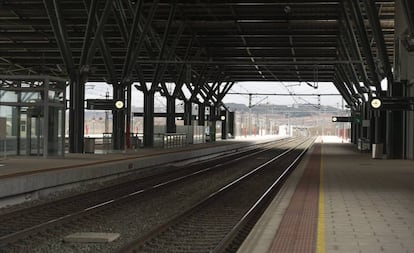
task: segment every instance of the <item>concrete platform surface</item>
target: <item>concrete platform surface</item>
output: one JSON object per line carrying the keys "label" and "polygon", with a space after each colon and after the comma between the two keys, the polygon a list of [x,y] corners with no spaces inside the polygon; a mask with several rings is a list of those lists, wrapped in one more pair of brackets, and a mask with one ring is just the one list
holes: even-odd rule
{"label": "concrete platform surface", "polygon": [[162,149],[141,149],[121,153],[99,154],[68,154],[64,157],[47,158],[39,157],[31,157],[17,156],[4,158],[0,160],[0,207],[11,205],[25,201],[37,199],[46,196],[51,193],[62,191],[94,183],[99,183],[110,180],[133,173],[147,174],[152,172],[150,168],[170,163],[183,161],[204,159],[207,157],[223,154],[265,142],[282,138],[277,136],[265,136],[267,137],[248,138],[233,140],[225,140],[212,143],[208,143],[189,145],[180,148]]}
{"label": "concrete platform surface", "polygon": [[130,150],[123,152],[102,153],[98,154],[80,154],[68,153],[63,157],[52,157],[47,158],[32,156],[11,156],[0,159],[0,179],[10,175],[14,176],[42,172],[57,169],[62,169],[74,167],[81,167],[112,162],[123,161],[146,157],[161,155],[170,153],[181,152],[196,149],[205,149],[218,146],[232,145],[240,142],[232,140],[230,141],[220,141],[213,143],[207,143],[191,145],[179,148],[164,149],[160,148],[145,148],[134,150]]}
{"label": "concrete platform surface", "polygon": [[[273,252],[276,238],[285,240],[290,237],[294,237],[299,243],[309,239],[309,233],[300,228],[293,233],[288,229],[281,227],[285,218],[289,216],[286,212],[294,194],[308,194],[310,187],[313,192],[317,191],[319,196],[319,207],[308,209],[304,208],[300,217],[311,217],[312,221],[297,219],[298,224],[315,224],[304,229],[315,231],[316,238],[311,248],[298,250],[293,247],[283,252],[354,253],[386,252],[393,253],[414,253],[414,161],[408,160],[386,160],[372,159],[370,154],[357,152],[354,145],[346,143],[330,138],[325,138],[320,152],[313,148],[283,188],[249,236],[238,252],[250,252],[261,253]],[[315,178],[313,182],[305,189],[297,183],[307,170],[315,164],[310,165],[309,157],[316,152],[321,153],[319,167],[320,179]],[[318,214],[316,218],[311,215],[316,209]]]}

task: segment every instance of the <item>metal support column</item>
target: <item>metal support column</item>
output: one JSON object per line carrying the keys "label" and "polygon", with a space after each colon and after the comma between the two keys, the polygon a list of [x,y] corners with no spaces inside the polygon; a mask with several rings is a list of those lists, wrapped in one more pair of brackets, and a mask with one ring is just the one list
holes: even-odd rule
{"label": "metal support column", "polygon": [[[125,147],[125,106],[121,108],[118,108],[114,107],[113,112],[113,129],[112,133],[113,149],[116,150],[123,150]],[[113,84],[113,93],[114,103],[118,101],[124,102],[122,103],[125,104],[125,86],[121,84],[122,85]]]}
{"label": "metal support column", "polygon": [[144,143],[144,147],[153,147],[154,143],[154,92],[152,91],[147,91],[145,92],[144,93],[144,127],[143,125],[144,130],[144,134],[143,139]]}
{"label": "metal support column", "polygon": [[126,127],[125,129],[126,133],[126,137],[125,139],[127,148],[130,149],[132,145],[131,144],[131,125],[132,107],[132,84],[128,84],[126,88],[127,88],[127,94],[126,113]]}
{"label": "metal support column", "polygon": [[50,82],[47,78],[44,82],[44,87],[43,104],[44,108],[43,115],[44,120],[43,125],[43,129],[44,133],[43,138],[44,136],[43,143],[43,157],[46,158],[48,157],[48,154],[51,148],[49,146],[50,140],[49,138],[53,136],[53,129],[50,129],[51,123],[53,119],[50,116],[49,97]]}
{"label": "metal support column", "polygon": [[[352,123],[351,121],[351,143],[356,144],[357,144],[356,128],[356,126],[355,119]],[[354,112],[352,110],[351,115],[354,119],[355,115]]]}
{"label": "metal support column", "polygon": [[362,129],[362,137],[370,140],[370,142],[372,142],[372,138],[370,130],[371,130],[371,125],[367,122],[370,122],[369,105],[365,102],[363,102],[362,105],[362,125],[361,123]]}
{"label": "metal support column", "polygon": [[192,102],[190,101],[185,101],[184,104],[184,125],[192,125]]}
{"label": "metal support column", "polygon": [[205,124],[205,105],[203,104],[199,104],[198,107],[198,125],[200,126],[204,126]]}
{"label": "metal support column", "polygon": [[70,94],[69,117],[69,153],[83,153],[84,147],[84,111],[85,89],[85,78],[81,75],[79,71],[74,71],[71,76],[70,85]]}
{"label": "metal support column", "polygon": [[363,137],[362,134],[362,106],[360,103],[352,112],[352,116],[354,117],[354,121],[353,125],[355,140],[355,144],[357,144],[359,139]]}
{"label": "metal support column", "polygon": [[235,113],[233,112],[229,112],[228,115],[228,132],[231,136],[233,139],[235,136]]}
{"label": "metal support column", "polygon": [[210,106],[210,113],[209,118],[210,118],[209,122],[210,136],[210,140],[211,142],[215,142],[216,140],[216,118],[217,116],[216,111],[216,107],[214,106]]}
{"label": "metal support column", "polygon": [[227,140],[228,130],[228,119],[229,117],[228,110],[223,110],[225,111],[221,111],[220,116],[221,114],[222,128],[222,132],[221,139],[225,140],[226,138]]}
{"label": "metal support column", "polygon": [[166,122],[167,130],[166,128],[167,133],[176,133],[175,115],[176,109],[175,105],[176,99],[175,97],[168,95],[166,96],[167,104],[167,113]]}
{"label": "metal support column", "polygon": [[[404,132],[403,115],[403,111],[387,111],[386,136],[386,151],[388,159],[400,159],[404,158]],[[388,92],[388,96],[393,97],[401,97],[403,94],[403,88],[401,83],[394,83],[391,88]]]}
{"label": "metal support column", "polygon": [[[402,96],[414,97],[414,72],[412,67],[414,63],[414,56],[411,43],[409,43],[413,35],[413,15],[406,15],[410,13],[409,5],[412,5],[412,1],[408,0],[395,0],[395,18],[394,63],[393,70],[395,81],[394,85],[402,85]],[[404,158],[414,160],[414,111],[407,111],[403,112],[403,135],[404,145],[403,152]],[[392,123],[392,119],[387,119],[387,125]],[[387,136],[392,132],[387,129]],[[387,112],[387,116],[392,113],[393,112]],[[389,87],[387,91],[391,90]]]}

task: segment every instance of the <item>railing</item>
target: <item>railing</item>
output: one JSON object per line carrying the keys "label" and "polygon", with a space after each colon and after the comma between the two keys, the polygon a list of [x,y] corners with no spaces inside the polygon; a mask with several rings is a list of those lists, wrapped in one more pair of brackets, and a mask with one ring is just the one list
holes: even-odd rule
{"label": "railing", "polygon": [[[174,148],[187,146],[191,141],[186,133],[158,133],[154,135],[154,148]],[[99,136],[85,136],[85,152],[90,153],[105,154],[113,152],[112,147],[112,133],[104,133],[98,137]],[[130,141],[131,149],[138,149],[142,147],[143,133],[131,133]],[[198,135],[193,137],[194,143],[200,143],[205,142],[205,135]],[[68,151],[69,145],[69,140],[66,136],[65,141],[66,152]]]}
{"label": "railing", "polygon": [[154,147],[167,148],[185,147],[188,143],[187,140],[187,135],[182,133],[160,133],[154,135]]}

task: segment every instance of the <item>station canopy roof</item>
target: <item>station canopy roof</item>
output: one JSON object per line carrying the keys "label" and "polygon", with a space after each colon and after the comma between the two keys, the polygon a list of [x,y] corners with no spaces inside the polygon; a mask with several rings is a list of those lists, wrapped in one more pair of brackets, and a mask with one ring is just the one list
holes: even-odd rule
{"label": "station canopy roof", "polygon": [[[292,0],[286,1],[264,0],[258,1],[244,0],[174,1],[84,0],[1,0],[0,15],[0,74],[44,74],[68,78],[73,70],[86,71],[89,81],[125,80],[127,76],[134,81],[152,81],[157,77],[166,82],[175,82],[180,79],[194,81],[201,77],[212,82],[218,79],[236,81],[333,81],[341,64],[351,72],[351,67],[359,71],[357,65],[363,65],[370,79],[373,73],[367,66],[367,56],[363,49],[363,40],[358,33],[355,19],[352,14],[351,2],[358,3],[373,59],[379,58],[372,27],[369,22],[363,0]],[[389,60],[393,60],[394,22],[394,1],[376,0],[375,4],[385,41]],[[360,56],[352,48],[352,33],[354,33]],[[96,24],[103,19],[102,34],[95,38],[102,26]],[[346,26],[346,18],[350,19],[351,31]],[[138,20],[136,32],[131,32],[134,28],[134,20]],[[96,50],[89,50],[89,46],[96,43]],[[96,2],[96,13],[90,15],[92,9]],[[357,72],[356,77],[360,77],[363,73]],[[341,45],[349,49],[344,51]]]}

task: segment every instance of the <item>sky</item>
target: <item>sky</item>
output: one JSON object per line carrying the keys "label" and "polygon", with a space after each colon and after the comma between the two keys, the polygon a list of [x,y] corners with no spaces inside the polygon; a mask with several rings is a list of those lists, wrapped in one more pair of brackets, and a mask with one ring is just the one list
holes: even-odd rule
{"label": "sky", "polygon": [[[245,93],[241,95],[227,94],[222,101],[225,103],[236,103],[248,105],[249,103],[249,93],[296,94],[316,94],[313,96],[285,96],[263,95],[252,95],[252,105],[265,104],[291,105],[298,104],[305,104],[309,103],[318,105],[318,98],[317,94],[339,94],[335,96],[320,96],[320,104],[332,106],[338,108],[342,106],[342,99],[334,85],[331,83],[317,83],[318,88],[316,89],[303,82],[302,83],[296,82],[292,83],[284,82],[239,82],[234,84],[229,93]],[[86,83],[86,99],[90,99],[94,98],[99,99],[105,99],[107,91],[109,94],[109,98],[112,98],[112,87],[104,83]],[[132,91],[132,104],[136,107],[142,107],[143,103],[143,97],[141,92],[133,88]],[[156,95],[155,100],[155,107],[161,107],[165,106],[165,99],[159,95]]]}
{"label": "sky", "polygon": [[[240,103],[248,105],[249,103],[249,97],[248,93],[252,93],[252,105],[259,103],[260,104],[267,104],[265,103],[283,105],[304,104],[308,103],[317,105],[319,103],[317,94],[338,94],[334,96],[320,96],[320,105],[328,105],[336,107],[341,106],[342,102],[342,98],[336,88],[332,83],[318,83],[316,89],[303,82],[302,83],[296,82],[243,82],[239,83],[236,83],[228,93],[245,93],[241,95],[229,94],[223,99],[223,103]],[[293,96],[261,95],[254,95],[254,93],[289,94],[309,94],[313,96]],[[311,84],[315,86],[312,82]]]}

